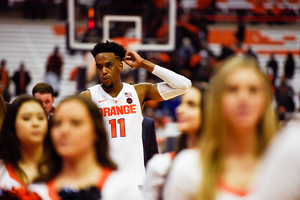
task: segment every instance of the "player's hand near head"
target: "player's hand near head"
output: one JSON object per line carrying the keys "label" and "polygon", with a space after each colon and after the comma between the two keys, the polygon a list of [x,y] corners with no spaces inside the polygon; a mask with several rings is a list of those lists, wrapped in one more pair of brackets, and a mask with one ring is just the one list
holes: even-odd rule
{"label": "player's hand near head", "polygon": [[155,66],[156,65],[151,62],[142,58],[138,53],[132,51],[128,51],[126,54],[125,58],[122,60],[132,68],[143,68],[150,72],[152,72]]}
{"label": "player's hand near head", "polygon": [[144,59],[138,54],[137,53],[132,51],[128,51],[126,54],[124,59],[122,60],[132,68],[136,68],[140,67],[141,64]]}

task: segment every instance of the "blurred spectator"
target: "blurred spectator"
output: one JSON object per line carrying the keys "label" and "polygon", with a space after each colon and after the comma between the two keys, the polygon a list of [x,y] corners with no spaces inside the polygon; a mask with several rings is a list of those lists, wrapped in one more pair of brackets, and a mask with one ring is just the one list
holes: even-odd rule
{"label": "blurred spectator", "polygon": [[272,85],[274,86],[276,84],[274,84],[277,77],[278,64],[274,57],[274,55],[272,52],[270,55],[270,59],[267,64],[267,68],[271,68],[273,73]]}
{"label": "blurred spectator", "polygon": [[196,1],[197,3],[197,9],[201,10],[205,10],[209,8],[211,6],[212,2],[212,0],[198,0]]}
{"label": "blurred spectator", "polygon": [[281,13],[282,15],[282,10],[279,6],[278,4],[279,4],[278,0],[274,0],[272,6],[269,11],[269,13],[272,17],[273,18],[273,22],[269,22],[269,24],[275,24],[275,23],[279,24],[281,23],[280,20],[281,15],[280,17]]}
{"label": "blurred spectator", "polygon": [[[196,144],[196,148],[182,150],[175,158],[167,178],[163,191],[163,199],[168,200],[194,199],[211,200],[215,199],[222,200],[226,199],[231,200],[251,199],[252,187],[252,182],[260,165],[261,157],[277,132],[277,122],[274,116],[271,105],[272,101],[268,81],[253,58],[236,56],[223,62],[209,86],[209,90],[205,99],[204,116],[204,124],[200,139]],[[252,93],[254,88],[255,94]]]}
{"label": "blurred spectator", "polygon": [[258,57],[256,53],[251,47],[252,46],[248,46],[248,51],[247,49],[246,55],[253,57],[255,59],[256,59],[257,62],[258,58]]}
{"label": "blurred spectator", "polygon": [[[147,24],[147,26],[143,27],[146,29],[145,33],[145,37],[148,38],[156,38],[158,33],[158,30],[164,26],[163,24],[165,16],[166,11],[165,2],[163,1],[153,1],[155,0],[151,1],[145,2],[143,11],[144,12],[140,14],[143,16],[143,23]],[[123,7],[122,10],[124,9]]]}
{"label": "blurred spectator", "polygon": [[258,16],[265,15],[266,13],[266,8],[264,4],[264,0],[253,0],[253,5],[252,12],[253,14]]}
{"label": "blurred spectator", "polygon": [[294,95],[294,91],[293,88],[286,83],[286,78],[283,76],[281,79],[281,84],[275,90],[275,96],[277,104],[277,106],[279,110],[279,114],[281,114],[280,118],[283,120],[285,120],[287,116],[286,115],[286,114],[294,112],[295,108],[294,100],[293,99]]}
{"label": "blurred spectator", "polygon": [[[108,136],[104,127],[103,119],[96,105],[90,100],[84,97],[72,96],[60,102],[54,115],[54,125],[51,129],[51,140],[48,147],[44,149],[47,153],[40,166],[41,175],[40,177],[41,183],[31,188],[40,195],[44,199],[84,199],[88,200],[95,199],[109,199],[113,200],[117,199],[130,200],[141,199],[137,198],[139,194],[138,188],[133,181],[129,179],[127,175],[117,170],[117,165],[114,163],[109,155],[109,147]],[[49,170],[42,170],[41,166]],[[52,191],[51,193],[44,191]]]}
{"label": "blurred spectator", "polygon": [[184,73],[184,71],[189,69],[189,61],[192,55],[196,53],[196,51],[194,47],[190,38],[186,37],[185,36],[182,40],[182,44],[177,49],[175,53],[176,55],[176,59],[175,68],[173,65],[172,67],[175,72],[182,74]]}
{"label": "blurred spectator", "polygon": [[278,5],[278,1],[277,3],[276,0],[274,0],[274,1],[270,10],[270,13],[275,16],[276,16],[280,15],[282,11]]}
{"label": "blurred spectator", "polygon": [[6,105],[4,100],[1,94],[0,95],[0,132],[1,130],[4,119],[6,111]]}
{"label": "blurred spectator", "polygon": [[53,87],[52,89],[51,85],[41,82],[42,83],[38,83],[33,87],[32,92],[32,94],[35,98],[40,100],[42,103],[44,110],[45,108],[46,115],[48,122],[48,123],[49,128],[52,124],[52,117],[55,110],[55,108],[53,105],[53,104],[55,100]]}
{"label": "blurred spectator", "polygon": [[203,106],[204,94],[207,88],[206,84],[194,84],[191,89],[186,93],[182,95],[182,99],[180,105],[176,108],[176,113],[178,117],[177,126],[181,133],[178,138],[172,137],[168,137],[166,140],[166,145],[174,147],[177,142],[176,148],[172,148],[170,152],[162,154],[158,154],[153,157],[149,162],[147,166],[147,172],[145,182],[143,187],[144,199],[147,200],[161,199],[162,190],[165,183],[166,178],[174,158],[181,150],[188,148],[192,148],[196,146],[197,140],[201,134],[201,130],[203,122]]}
{"label": "blurred spectator", "polygon": [[69,80],[74,81],[76,81],[76,94],[78,94],[87,89],[86,87],[87,81],[87,67],[89,66],[90,62],[89,58],[90,52],[86,51],[82,52],[82,63],[72,69],[71,74],[70,72]]}
{"label": "blurred spectator", "polygon": [[67,0],[61,0],[61,2],[59,6],[59,19],[62,20],[66,20],[67,18]]}
{"label": "blurred spectator", "polygon": [[0,11],[5,11],[8,7],[8,0],[0,0]]}
{"label": "blurred spectator", "polygon": [[195,54],[191,57],[190,62],[191,80],[194,81],[199,81],[208,82],[212,73],[213,68],[215,64],[215,59],[213,54],[205,45],[204,48],[199,51],[199,52]]}
{"label": "blurred spectator", "polygon": [[54,91],[54,95],[56,98],[59,94],[59,89],[61,77],[63,61],[62,57],[59,52],[59,47],[55,45],[53,53],[49,56],[46,67],[46,71],[45,82],[53,87]]}
{"label": "blurred spectator", "polygon": [[191,43],[197,51],[201,49],[201,45],[200,38],[203,36],[199,35],[201,33],[200,30],[196,25],[192,24],[193,20],[191,20],[191,15],[189,14],[184,13],[179,16],[178,17],[176,32],[176,49],[180,47],[181,46],[183,41],[185,41],[182,39],[186,37],[190,38],[191,42]]}
{"label": "blurred spectator", "polygon": [[241,46],[243,44],[245,36],[245,25],[241,18],[242,17],[239,17],[237,31],[235,35],[238,42],[238,46]]}
{"label": "blurred spectator", "polygon": [[228,47],[224,45],[222,45],[221,53],[218,59],[220,61],[222,61],[229,57],[235,53],[234,50],[229,47]]}
{"label": "blurred spectator", "polygon": [[291,52],[290,51],[287,55],[287,56],[284,66],[284,74],[287,79],[291,79],[293,77],[295,68],[295,62],[293,58],[293,56]]}
{"label": "blurred spectator", "polygon": [[23,17],[25,18],[34,19],[39,18],[44,19],[46,16],[46,2],[43,0],[25,0],[25,1],[23,5]]}
{"label": "blurred spectator", "polygon": [[8,102],[10,101],[11,96],[9,92],[9,78],[8,73],[6,69],[6,60],[4,59],[2,60],[1,60],[0,77],[0,86],[2,91],[2,95],[5,101]]}
{"label": "blurred spectator", "polygon": [[20,69],[16,71],[13,76],[12,79],[15,84],[15,95],[17,96],[21,94],[27,93],[26,89],[31,80],[31,78],[28,71],[25,70],[25,67],[23,62],[21,62],[19,68]]}
{"label": "blurred spectator", "polygon": [[207,23],[207,22],[204,15],[198,12],[193,12],[191,16],[190,23],[198,27],[199,31],[198,36],[201,42],[202,40],[207,41],[208,32]]}
{"label": "blurred spectator", "polygon": [[[44,144],[46,144],[50,141],[45,141],[48,130],[47,127],[47,121],[45,113],[40,101],[39,101],[28,95],[21,95],[13,101],[6,114],[1,131],[0,138],[0,187],[12,191],[16,194],[18,189],[22,188],[26,194],[27,185],[33,182],[39,173],[37,169],[38,163],[42,160],[44,153]],[[35,198],[23,197],[22,199],[39,199]],[[6,198],[9,199],[20,199],[18,198]],[[1,197],[0,195],[0,199],[7,199]]]}
{"label": "blurred spectator", "polygon": [[[288,122],[290,122],[297,121],[297,119],[300,123],[300,105],[293,114],[292,112],[292,115]],[[298,93],[298,102],[300,102],[300,93]]]}

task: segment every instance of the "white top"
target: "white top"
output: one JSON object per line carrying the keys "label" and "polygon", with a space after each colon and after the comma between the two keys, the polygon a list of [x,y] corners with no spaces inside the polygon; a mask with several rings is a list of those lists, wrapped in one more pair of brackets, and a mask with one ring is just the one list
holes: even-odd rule
{"label": "white top", "polygon": [[[163,195],[163,200],[190,200],[195,198],[197,194],[200,187],[202,177],[200,165],[200,159],[199,150],[195,149],[185,149],[180,152],[175,158],[174,160],[164,188]],[[250,198],[252,194],[248,194],[243,196],[241,196],[232,190],[228,188],[223,187],[218,189],[216,200],[242,200]]]}
{"label": "white top", "polygon": [[11,190],[13,187],[17,187],[17,188],[21,187],[21,184],[15,178],[11,177],[15,175],[15,174],[14,170],[12,168],[9,170],[8,166],[6,166],[3,160],[0,160],[0,188],[7,190]]}
{"label": "white top", "polygon": [[138,185],[142,185],[144,180],[145,174],[142,139],[142,124],[143,118],[138,96],[133,85],[123,83],[123,88],[115,99],[105,92],[100,85],[96,85],[87,89],[91,92],[92,100],[98,107],[103,117],[105,127],[107,132],[110,149],[110,155],[114,162],[118,165],[118,169],[126,171],[129,179],[134,179]]}
{"label": "white top", "polygon": [[300,199],[300,120],[291,122],[283,129],[274,142],[271,146],[266,155],[262,170],[260,174],[260,178],[258,182],[258,189],[255,200],[264,200],[268,199],[277,200],[291,200]]}
{"label": "white top", "polygon": [[[105,181],[101,190],[101,200],[116,200],[120,199],[125,200],[141,200],[141,193],[136,185],[134,181],[129,181],[124,174],[119,171],[113,171],[105,180]],[[38,184],[32,184],[28,186],[28,190],[35,192],[44,200],[57,200],[58,195],[54,195],[51,193],[55,192],[59,192],[52,187],[54,187],[53,183],[51,186],[49,183],[40,183]]]}
{"label": "white top", "polygon": [[156,200],[161,199],[162,193],[162,189],[165,183],[166,177],[169,171],[170,167],[172,163],[172,158],[171,153],[165,153],[163,154],[156,154],[148,161],[146,169],[146,176],[143,188],[143,195],[145,200]]}

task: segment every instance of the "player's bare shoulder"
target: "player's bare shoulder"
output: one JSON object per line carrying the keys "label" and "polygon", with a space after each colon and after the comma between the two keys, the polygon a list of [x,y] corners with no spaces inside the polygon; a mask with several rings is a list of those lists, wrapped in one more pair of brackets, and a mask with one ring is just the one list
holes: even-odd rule
{"label": "player's bare shoulder", "polygon": [[91,99],[91,92],[88,90],[82,92],[78,95],[83,97],[86,98]]}

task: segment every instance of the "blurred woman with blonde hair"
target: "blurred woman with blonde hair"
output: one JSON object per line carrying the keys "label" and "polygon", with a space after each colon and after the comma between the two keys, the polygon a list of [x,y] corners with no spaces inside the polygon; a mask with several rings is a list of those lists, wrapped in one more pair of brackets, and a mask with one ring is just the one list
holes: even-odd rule
{"label": "blurred woman with blonde hair", "polygon": [[177,128],[181,133],[178,137],[176,147],[174,151],[161,154],[157,154],[152,157],[149,161],[146,168],[146,176],[143,188],[144,200],[156,200],[161,199],[162,195],[162,189],[164,185],[167,176],[173,160],[176,155],[183,150],[189,148],[193,148],[196,146],[197,142],[201,135],[202,125],[204,123],[203,112],[205,95],[207,88],[207,84],[203,82],[194,82],[190,90],[186,93],[182,95],[181,99],[181,103],[177,106],[176,110],[177,122]]}
{"label": "blurred woman with blonde hair", "polygon": [[219,66],[217,66],[217,70],[211,81],[205,103],[204,115],[206,120],[203,129],[202,136],[196,148],[182,151],[175,159],[166,184],[164,190],[164,199],[169,200],[184,199],[211,200],[215,199],[222,200],[236,200],[251,196],[252,187],[263,153],[277,131],[277,126],[276,117],[272,105],[272,99],[270,83],[266,75],[260,71],[258,64],[253,58],[237,56],[228,59]]}

